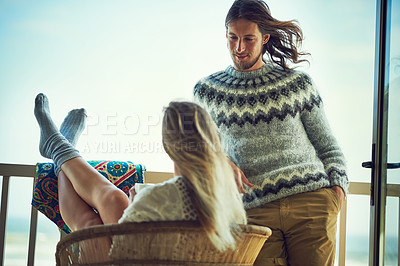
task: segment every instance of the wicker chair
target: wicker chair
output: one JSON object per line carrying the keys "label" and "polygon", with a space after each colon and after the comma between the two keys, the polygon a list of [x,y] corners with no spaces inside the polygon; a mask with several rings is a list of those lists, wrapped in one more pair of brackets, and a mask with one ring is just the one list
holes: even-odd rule
{"label": "wicker chair", "polygon": [[[271,234],[271,230],[266,227],[251,225],[242,225],[243,232],[239,238],[235,250],[231,249],[222,253],[215,249],[198,222],[160,222],[126,223],[96,226],[73,232],[64,237],[57,245],[56,254],[57,265],[253,265],[256,258],[264,243]],[[111,238],[114,240],[114,246],[110,249]]]}

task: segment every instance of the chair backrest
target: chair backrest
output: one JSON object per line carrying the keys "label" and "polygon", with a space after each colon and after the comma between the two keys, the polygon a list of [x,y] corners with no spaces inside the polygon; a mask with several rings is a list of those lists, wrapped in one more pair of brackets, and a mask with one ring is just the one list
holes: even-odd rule
{"label": "chair backrest", "polygon": [[[243,232],[237,240],[236,248],[221,252],[215,249],[198,222],[179,221],[175,222],[162,222],[126,223],[107,225],[95,226],[70,233],[57,244],[56,255],[57,265],[181,265],[253,265],[256,258],[264,243],[271,234],[271,230],[266,227],[251,225],[242,225]],[[111,238],[115,242],[110,249]]]}

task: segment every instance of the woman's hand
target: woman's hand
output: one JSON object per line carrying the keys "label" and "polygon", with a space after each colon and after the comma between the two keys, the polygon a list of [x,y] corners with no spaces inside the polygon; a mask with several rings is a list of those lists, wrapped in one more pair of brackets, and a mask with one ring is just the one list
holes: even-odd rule
{"label": "woman's hand", "polygon": [[238,167],[228,158],[228,162],[231,167],[232,167],[234,174],[235,179],[238,189],[240,193],[245,193],[245,189],[243,185],[244,184],[245,184],[249,187],[253,187],[254,185],[249,182],[249,181],[241,169]]}
{"label": "woman's hand", "polygon": [[130,204],[132,203],[134,198],[136,194],[135,188],[135,184],[130,188],[129,193],[129,204]]}

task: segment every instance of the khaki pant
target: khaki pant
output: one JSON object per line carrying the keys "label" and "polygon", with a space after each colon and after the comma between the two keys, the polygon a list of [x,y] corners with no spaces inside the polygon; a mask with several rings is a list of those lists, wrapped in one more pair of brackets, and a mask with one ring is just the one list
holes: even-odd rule
{"label": "khaki pant", "polygon": [[336,192],[329,188],[325,188],[312,192],[302,193],[268,203],[259,208],[251,209],[247,211],[249,225],[250,224],[260,225],[269,227],[272,231],[272,235],[265,243],[254,265],[284,265],[315,266],[334,265],[336,242],[336,230],[337,218],[339,210],[339,200]]}

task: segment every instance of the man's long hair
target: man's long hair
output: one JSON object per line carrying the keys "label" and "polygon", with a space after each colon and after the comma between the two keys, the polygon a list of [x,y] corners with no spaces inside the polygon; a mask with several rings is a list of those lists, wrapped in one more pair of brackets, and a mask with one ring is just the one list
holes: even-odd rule
{"label": "man's long hair", "polygon": [[262,35],[266,34],[270,34],[270,39],[263,47],[262,54],[268,53],[270,61],[279,65],[285,70],[289,70],[288,60],[296,64],[304,61],[308,62],[308,60],[298,58],[304,55],[309,55],[309,53],[300,52],[298,49],[300,47],[303,40],[303,34],[301,29],[298,25],[297,21],[293,20],[289,21],[280,21],[272,17],[271,13],[267,4],[261,0],[236,0],[229,10],[225,20],[225,25],[227,29],[229,25],[232,22],[242,18],[248,20],[257,24]]}
{"label": "man's long hair", "polygon": [[234,247],[236,242],[235,235],[239,233],[239,224],[247,223],[246,214],[244,210],[243,203],[236,184],[232,168],[228,163],[227,158],[222,147],[217,129],[209,114],[197,104],[189,102],[171,102],[164,112],[162,136],[164,149],[174,162],[181,175],[187,180],[189,192],[197,212],[199,221],[215,247],[221,250]]}

